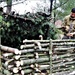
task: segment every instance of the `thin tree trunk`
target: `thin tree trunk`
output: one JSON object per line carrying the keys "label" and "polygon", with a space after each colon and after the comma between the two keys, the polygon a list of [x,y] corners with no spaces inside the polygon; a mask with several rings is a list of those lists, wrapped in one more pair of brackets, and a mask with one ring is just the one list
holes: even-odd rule
{"label": "thin tree trunk", "polygon": [[12,0],[8,0],[6,1],[7,5],[7,8],[6,13],[10,13],[11,12],[12,4]]}
{"label": "thin tree trunk", "polygon": [[53,0],[50,0],[50,15],[51,17],[52,10]]}

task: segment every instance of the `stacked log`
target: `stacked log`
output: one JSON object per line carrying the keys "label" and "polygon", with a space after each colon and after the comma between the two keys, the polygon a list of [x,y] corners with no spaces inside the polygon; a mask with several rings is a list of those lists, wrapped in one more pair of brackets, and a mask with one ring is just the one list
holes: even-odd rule
{"label": "stacked log", "polygon": [[6,46],[0,45],[0,49],[2,53],[1,57],[2,61],[2,71],[3,75],[5,74],[6,75],[35,75],[33,74],[42,75],[53,75],[51,74],[58,75],[65,75],[63,74],[70,75],[68,74],[75,70],[75,64],[74,66],[75,62],[75,40],[68,39],[70,40],[24,40],[23,43],[25,44],[21,45],[21,50],[19,50],[15,48],[8,47]]}
{"label": "stacked log", "polygon": [[[67,40],[37,40],[38,42],[40,42],[40,46],[41,46],[42,50],[40,49],[40,52],[39,52],[38,48],[41,48],[36,45],[36,50],[35,50],[35,53],[37,50],[38,56],[42,58],[42,57],[45,57],[45,59],[46,61],[44,61],[41,59],[41,60],[39,60],[39,62],[38,62],[38,57],[37,60],[35,59],[35,61],[34,60],[30,60],[30,62],[33,64],[33,63],[36,63],[35,61],[37,61],[38,64],[39,65],[39,68],[38,68],[40,70],[40,72],[42,72],[41,70],[46,70],[46,71],[48,70],[49,71],[50,75],[54,73],[54,74],[58,72],[59,73],[64,71],[64,74],[67,71],[69,73],[68,71],[70,71],[70,72],[73,71],[75,69],[74,67],[75,67],[74,64],[75,63],[75,58],[74,57],[75,57],[75,54],[74,54],[75,50],[74,50],[75,49],[75,40],[67,39]],[[29,47],[34,48],[35,44],[32,43],[31,42],[37,42],[35,40],[25,40],[23,41],[26,44],[21,46],[21,48],[24,48],[25,49],[25,48],[29,48]],[[50,59],[46,60],[47,59],[47,56]],[[45,55],[44,53],[47,53],[47,55]],[[41,64],[41,60],[43,61]],[[43,68],[41,67],[43,65]],[[25,64],[26,62],[24,62]],[[40,56],[43,55],[43,56]],[[30,44],[32,44],[30,45]],[[44,50],[45,49],[45,51]],[[43,52],[45,52],[43,53]],[[41,51],[42,51],[42,52]],[[32,53],[32,52],[31,52]],[[40,59],[40,58],[39,58]],[[33,62],[32,62],[33,61]],[[46,66],[45,65],[46,65]],[[45,67],[44,67],[45,66]]]}
{"label": "stacked log", "polygon": [[18,73],[18,68],[17,65],[19,65],[15,63],[18,61],[16,56],[19,55],[20,51],[18,49],[5,46],[1,45],[0,44],[0,49],[2,54],[1,55],[2,59],[1,57],[2,65],[2,71],[3,75],[12,75],[16,73]]}
{"label": "stacked log", "polygon": [[[43,69],[46,68],[42,66],[44,66],[48,67],[49,65],[49,60],[50,62],[49,55],[49,42],[51,41],[47,40],[24,40],[23,43],[25,44],[21,45],[21,57],[23,55],[25,56],[21,58],[24,60],[21,60],[21,67],[25,65],[27,65],[31,67],[32,69],[32,74],[33,74],[37,73],[37,74],[38,75],[39,72],[40,75],[42,75],[42,73],[43,73],[48,75],[47,70],[49,71],[49,68]],[[29,59],[24,59],[22,58],[26,58],[25,57]],[[26,71],[22,72],[25,73],[25,72]],[[29,69],[29,68],[28,67],[28,69]],[[25,74],[24,73],[24,75],[25,75]]]}
{"label": "stacked log", "polygon": [[[63,72],[63,74],[64,75],[64,74],[69,75],[69,73],[73,71],[74,69],[75,71],[75,64],[74,66],[75,62],[75,40],[67,39],[69,40],[52,40],[52,45],[56,48],[53,48],[53,57],[54,59],[52,61],[52,73],[55,73],[53,74],[58,75],[58,73],[61,75],[62,75]],[[55,57],[54,58],[54,56],[55,56]],[[68,74],[66,74],[66,73],[67,73]]]}

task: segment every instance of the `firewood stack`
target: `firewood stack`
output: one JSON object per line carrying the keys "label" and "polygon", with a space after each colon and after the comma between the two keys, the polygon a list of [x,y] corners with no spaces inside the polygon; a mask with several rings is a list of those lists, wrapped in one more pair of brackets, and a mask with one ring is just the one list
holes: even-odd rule
{"label": "firewood stack", "polygon": [[1,62],[2,66],[2,74],[5,75],[36,75],[34,74],[39,75],[52,75],[50,74],[57,75],[64,75],[64,74],[68,75],[75,70],[75,40],[71,40],[69,39],[67,40],[24,40],[23,42],[24,44],[20,47],[21,49],[19,50],[15,48],[8,47],[6,46],[0,45],[0,49],[2,54],[1,53],[2,64]]}
{"label": "firewood stack", "polygon": [[1,55],[2,59],[1,57],[2,61],[1,59],[2,64],[1,62],[2,66],[2,73],[6,75],[12,75],[18,72],[19,71],[18,68],[18,62],[17,64],[18,60],[17,61],[18,57],[19,53],[20,55],[20,51],[18,49],[5,46],[1,45],[0,44],[0,49],[2,54]]}
{"label": "firewood stack", "polygon": [[[32,70],[32,74],[43,75],[48,75],[49,71],[49,68],[46,68],[50,65],[49,62],[50,62],[49,55],[50,57],[49,52],[49,45],[50,41],[48,40],[24,40],[23,43],[25,44],[21,45],[21,56],[24,55],[24,57],[22,57],[23,61],[22,59],[23,65],[21,65],[21,68],[24,64],[26,67],[26,65],[30,67],[30,70]],[[27,69],[29,69],[28,67]],[[24,72],[25,74],[25,71]]]}

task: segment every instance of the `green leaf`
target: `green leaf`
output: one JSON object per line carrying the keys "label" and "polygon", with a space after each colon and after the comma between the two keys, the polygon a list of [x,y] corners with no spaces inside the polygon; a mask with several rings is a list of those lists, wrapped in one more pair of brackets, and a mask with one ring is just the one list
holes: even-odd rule
{"label": "green leaf", "polygon": [[43,35],[44,34],[42,30],[40,28],[39,33]]}
{"label": "green leaf", "polygon": [[4,17],[0,16],[0,22],[2,22],[3,18]]}
{"label": "green leaf", "polygon": [[8,22],[6,23],[7,27],[10,27],[10,23]]}

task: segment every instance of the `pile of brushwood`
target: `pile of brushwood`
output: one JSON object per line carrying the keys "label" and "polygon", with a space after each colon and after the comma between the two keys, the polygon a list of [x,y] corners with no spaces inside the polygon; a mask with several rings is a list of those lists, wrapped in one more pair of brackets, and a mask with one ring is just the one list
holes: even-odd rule
{"label": "pile of brushwood", "polygon": [[39,38],[40,40],[39,35],[41,35],[44,37],[42,38],[46,40],[47,39],[51,39],[49,38],[53,39],[57,39],[57,36],[56,35],[58,32],[54,25],[51,23],[50,22],[50,16],[44,13],[40,12],[34,13],[36,14],[32,13],[29,13],[29,12],[24,15],[15,14],[15,12],[11,12],[10,14],[5,13],[1,12],[3,13],[0,13],[0,23],[1,37],[1,44],[4,45],[12,47],[20,48],[20,44],[21,45],[23,40],[26,39],[30,40],[32,39],[36,40],[36,39],[38,40]]}

